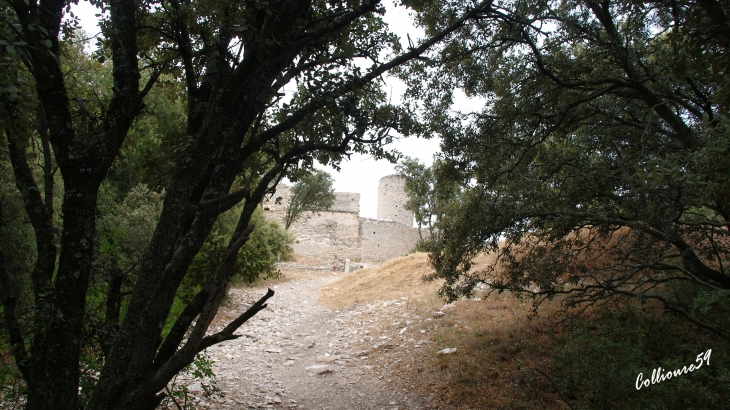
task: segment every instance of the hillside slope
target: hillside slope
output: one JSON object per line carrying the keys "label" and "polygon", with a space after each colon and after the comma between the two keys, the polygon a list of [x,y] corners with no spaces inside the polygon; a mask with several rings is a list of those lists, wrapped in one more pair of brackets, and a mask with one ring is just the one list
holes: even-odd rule
{"label": "hillside slope", "polygon": [[404,297],[417,300],[432,299],[436,297],[436,293],[443,283],[442,280],[425,282],[422,277],[433,273],[433,269],[429,263],[427,253],[418,252],[407,256],[391,260],[374,267],[356,271],[329,285],[322,288],[319,293],[319,302],[334,308],[340,308],[357,304],[364,304],[390,300],[398,300]]}

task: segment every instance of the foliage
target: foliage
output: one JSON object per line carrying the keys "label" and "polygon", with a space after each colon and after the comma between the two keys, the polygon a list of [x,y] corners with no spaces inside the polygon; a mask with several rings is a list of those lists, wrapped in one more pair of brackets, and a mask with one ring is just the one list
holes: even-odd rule
{"label": "foliage", "polygon": [[408,200],[405,205],[406,209],[414,213],[416,222],[419,228],[419,236],[423,226],[427,226],[431,232],[433,221],[434,206],[432,192],[433,194],[434,177],[430,167],[427,167],[417,159],[406,157],[396,166],[397,173],[405,178],[405,190],[408,196]]}
{"label": "foliage", "polygon": [[117,202],[111,186],[103,186],[99,207],[99,219],[97,223],[99,227],[99,238],[96,242],[100,245],[98,255],[100,259],[97,263],[107,265],[98,267],[103,271],[109,271],[115,268],[119,268],[125,271],[131,270],[137,263],[152,237],[162,209],[162,203],[164,196],[164,191],[160,193],[151,190],[144,184],[140,183],[133,187],[124,197],[122,201]]}
{"label": "foliage", "polygon": [[311,212],[326,211],[330,209],[334,203],[335,197],[332,177],[326,171],[316,170],[311,173],[304,174],[295,182],[291,189],[291,196],[285,209],[284,224],[287,231],[295,221],[299,219],[304,212]]}
{"label": "foliage", "polygon": [[[730,147],[726,76],[728,36],[727,6],[717,2],[661,2],[617,1],[585,2],[567,1],[547,2],[499,2],[480,15],[479,22],[467,25],[428,58],[412,65],[409,77],[411,98],[419,100],[430,134],[442,137],[444,172],[437,173],[437,179],[459,185],[463,191],[439,224],[430,246],[437,276],[447,279],[443,292],[450,299],[469,293],[479,282],[488,282],[498,291],[511,290],[541,301],[562,293],[566,307],[585,306],[606,298],[653,299],[700,327],[727,337],[730,333],[727,298],[706,298],[707,292],[724,292],[730,289],[728,226],[730,222]],[[442,15],[454,14],[464,3],[444,1],[419,5],[419,21],[430,33],[444,26]],[[470,270],[472,258],[484,251],[498,252],[497,262],[488,269]],[[456,90],[462,90],[479,109],[464,113],[451,109]],[[687,291],[676,297],[672,283],[690,283]],[[707,302],[705,313],[692,307],[696,296]]]}
{"label": "foliage", "polygon": [[[576,408],[610,409],[615,408],[638,409],[691,409],[724,408],[728,403],[728,386],[722,382],[730,375],[729,353],[725,344],[706,337],[699,337],[687,323],[678,322],[665,314],[627,305],[620,307],[601,305],[590,317],[570,323],[557,338],[556,343],[552,348],[552,373],[568,401]],[[651,379],[653,370],[661,367],[663,374],[696,363],[696,356],[712,348],[710,364],[689,373],[636,390],[637,376],[642,372],[644,380]]]}
{"label": "foliage", "polygon": [[145,101],[145,107],[132,126],[118,158],[110,170],[109,181],[121,191],[126,192],[136,183],[143,183],[156,192],[162,191],[170,179],[187,138],[185,125],[187,108],[184,85],[170,74],[162,74],[156,87],[151,90]]}
{"label": "foliage", "polygon": [[13,184],[10,167],[8,161],[0,161],[0,247],[3,251],[4,262],[8,270],[15,272],[12,283],[6,284],[14,288],[13,292],[19,293],[20,310],[26,314],[30,308],[31,294],[30,278],[33,267],[33,262],[35,255],[34,241],[32,227],[27,224],[27,215],[23,207],[21,198]]}
{"label": "foliage", "polygon": [[[27,217],[20,196],[14,186],[8,161],[0,160],[0,256],[7,269],[15,273],[12,281],[8,283],[0,279],[0,297],[6,292],[12,292],[20,295],[16,307],[21,325],[27,326],[29,314],[32,308],[32,301],[30,279],[35,253],[32,228],[26,223]],[[4,307],[0,307],[0,402],[4,406],[11,409],[22,408],[23,398],[26,393],[26,386],[12,358],[9,337],[5,323]],[[5,157],[7,153],[1,150],[0,157]]]}
{"label": "foliage", "polygon": [[[32,81],[23,68],[22,55],[22,48],[28,44],[8,25],[3,24],[0,28],[0,135],[7,133],[18,139],[20,145],[27,145],[33,131],[31,114],[37,106],[37,98],[28,86]],[[0,18],[6,22],[12,12],[4,2],[0,7]],[[4,147],[6,142],[2,141],[0,146]]]}
{"label": "foliage", "polygon": [[[396,157],[386,148],[396,130],[407,136],[416,127],[408,107],[392,105],[377,78],[419,56],[482,11],[484,4],[456,13],[451,25],[405,51],[385,26],[379,1],[333,2],[288,0],[243,2],[105,1],[94,55],[85,53],[69,1],[29,3],[13,0],[1,4],[0,53],[0,119],[5,132],[3,145],[12,166],[13,181],[34,234],[30,283],[21,291],[3,285],[1,298],[9,347],[27,386],[27,409],[151,409],[167,397],[163,387],[208,347],[235,338],[233,332],[264,306],[268,295],[217,334],[206,334],[232,276],[244,267],[236,265],[240,249],[250,241],[252,248],[242,250],[251,272],[267,271],[273,253],[283,251],[284,237],[277,234],[255,238],[253,221],[260,203],[283,178],[312,172],[315,162],[336,166],[354,151],[392,160]],[[0,260],[0,281],[20,283],[19,274]],[[231,209],[238,209],[235,225],[222,216]],[[0,243],[2,252],[17,252],[12,243]],[[200,286],[194,295],[183,298],[192,283]],[[19,300],[27,301],[31,311],[26,317]],[[203,283],[192,280],[196,270],[195,265]],[[259,228],[277,230],[259,222]]]}
{"label": "foliage", "polygon": [[166,388],[168,395],[165,400],[161,403],[161,407],[188,410],[195,410],[202,400],[210,401],[215,398],[222,398],[226,395],[218,388],[212,368],[213,362],[204,351],[203,353],[197,355],[192,364],[185,367],[181,373],[182,374],[198,382],[203,395],[193,395],[188,385],[178,383],[178,379],[180,375],[176,375]]}
{"label": "foliage", "polygon": [[[282,258],[286,259],[292,251],[293,236],[279,226],[278,222],[265,219],[263,212],[259,206],[252,216],[251,222],[256,228],[251,237],[239,251],[231,273],[231,277],[250,284],[260,277],[275,274],[276,270],[275,263]],[[187,301],[197,293],[208,277],[212,274],[227,248],[227,239],[233,233],[241,205],[222,214],[217,221],[203,246],[191,264],[185,282],[182,287],[184,291],[180,296]]]}
{"label": "foliage", "polygon": [[416,159],[405,157],[396,167],[396,171],[405,178],[405,190],[409,197],[406,205],[407,209],[413,212],[420,229],[424,225],[429,228],[429,232],[433,234],[433,226],[437,224],[451,211],[452,207],[459,203],[461,194],[459,185],[454,183],[447,178],[437,178],[438,175],[449,173],[449,165],[443,161],[436,159],[431,167],[427,167]]}

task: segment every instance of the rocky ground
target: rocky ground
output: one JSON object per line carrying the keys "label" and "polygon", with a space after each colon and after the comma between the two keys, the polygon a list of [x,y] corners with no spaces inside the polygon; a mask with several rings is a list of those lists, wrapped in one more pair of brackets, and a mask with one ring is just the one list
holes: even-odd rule
{"label": "rocky ground", "polygon": [[[240,338],[208,349],[209,357],[214,361],[213,370],[217,376],[217,384],[226,397],[205,400],[199,407],[218,409],[278,408],[307,409],[429,409],[438,407],[414,387],[392,379],[390,368],[429,347],[433,348],[428,332],[433,317],[423,318],[405,309],[407,298],[373,304],[358,305],[341,310],[330,309],[317,302],[317,291],[341,277],[321,268],[284,272],[289,279],[269,286],[277,293],[268,301],[268,307],[239,329]],[[226,320],[238,315],[267,292],[265,287],[251,288],[232,289],[211,330],[215,331],[225,325]],[[177,382],[200,397],[201,383],[183,375]]]}

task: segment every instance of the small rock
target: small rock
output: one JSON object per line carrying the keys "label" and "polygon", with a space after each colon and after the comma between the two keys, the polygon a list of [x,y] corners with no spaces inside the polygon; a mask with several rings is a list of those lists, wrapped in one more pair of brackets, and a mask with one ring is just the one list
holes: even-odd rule
{"label": "small rock", "polygon": [[317,362],[324,363],[330,363],[335,362],[335,361],[340,359],[340,356],[335,356],[337,355],[333,356],[321,356],[316,359]]}
{"label": "small rock", "polygon": [[324,369],[317,372],[318,375],[322,375],[327,374],[334,373],[334,370],[332,369]]}
{"label": "small rock", "polygon": [[275,349],[271,348],[270,349],[266,349],[265,352],[270,353],[281,353],[283,352],[279,349]]}
{"label": "small rock", "polygon": [[399,335],[403,335],[407,330],[407,327],[402,328],[399,332]]}
{"label": "small rock", "polygon": [[441,350],[436,353],[438,355],[443,355],[455,353],[458,350],[455,348],[446,348]]}
{"label": "small rock", "polygon": [[439,318],[444,316],[446,314],[442,311],[441,310],[434,312],[433,315],[434,318]]}

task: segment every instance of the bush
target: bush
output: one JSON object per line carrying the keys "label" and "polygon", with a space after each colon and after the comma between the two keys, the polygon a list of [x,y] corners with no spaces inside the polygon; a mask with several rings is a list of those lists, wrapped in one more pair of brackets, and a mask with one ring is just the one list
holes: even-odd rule
{"label": "bush", "polygon": [[[266,220],[260,207],[252,215],[251,222],[255,228],[246,244],[239,250],[231,279],[248,283],[253,283],[259,278],[277,274],[275,263],[282,258],[286,259],[292,252],[291,245],[293,239],[291,235],[279,226],[278,222]],[[231,237],[236,227],[241,206],[239,205],[220,216],[200,251],[191,264],[184,284],[181,288],[185,294],[180,296],[192,298],[212,272],[216,269],[226,250]]]}
{"label": "bush", "polygon": [[[726,341],[712,334],[698,334],[696,328],[686,322],[667,313],[627,304],[618,306],[605,304],[601,306],[592,314],[579,320],[568,326],[554,347],[553,370],[556,379],[561,385],[562,392],[575,408],[608,409],[616,408],[633,409],[693,409],[726,408],[730,405],[730,389],[727,382],[730,378],[730,354]],[[636,383],[639,373],[643,373],[643,379],[651,379],[653,370],[661,366],[663,374],[695,363],[696,356],[712,348],[710,364],[688,373],[636,390]]]}

